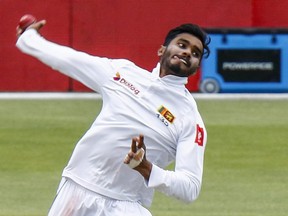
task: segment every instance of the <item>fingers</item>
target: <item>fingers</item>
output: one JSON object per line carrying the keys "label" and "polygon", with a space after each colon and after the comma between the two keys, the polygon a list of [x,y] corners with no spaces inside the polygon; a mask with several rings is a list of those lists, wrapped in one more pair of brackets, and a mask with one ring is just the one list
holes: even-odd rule
{"label": "fingers", "polygon": [[145,150],[144,140],[144,136],[141,134],[140,133],[139,137],[136,137],[132,138],[131,150],[135,153],[136,153],[137,149],[139,149],[143,147],[144,147]]}
{"label": "fingers", "polygon": [[125,164],[129,164],[131,160],[132,160],[135,155],[137,151],[137,144],[138,138],[134,137],[133,139],[132,137],[131,147],[129,152],[126,156],[124,160],[124,162]]}
{"label": "fingers", "polygon": [[141,149],[138,149],[136,153],[132,153],[131,151],[127,154],[124,160],[124,163],[129,165],[129,167],[133,169],[134,168],[138,166],[142,161],[144,157],[145,153],[144,149],[143,148],[139,148]]}
{"label": "fingers", "polygon": [[127,164],[131,163],[130,162],[133,158],[134,154],[131,152],[129,152],[124,159],[124,163]]}
{"label": "fingers", "polygon": [[140,133],[138,140],[138,146],[137,144],[138,149],[143,148],[146,152],[146,147],[144,143],[144,136],[141,134]]}
{"label": "fingers", "polygon": [[142,161],[145,155],[146,148],[144,144],[144,137],[141,133],[139,136],[140,137],[136,137],[132,138],[132,140],[130,150],[124,159],[124,163],[129,165],[129,166],[134,168],[134,167],[139,165]]}
{"label": "fingers", "polygon": [[23,32],[24,31],[20,28],[19,27],[18,25],[16,28],[16,37],[18,38]]}
{"label": "fingers", "polygon": [[46,24],[46,20],[42,20],[40,21],[35,23],[29,26],[27,29],[32,28],[36,29],[38,31]]}
{"label": "fingers", "polygon": [[40,29],[46,24],[46,20],[42,20],[37,22],[36,22],[32,24],[25,29],[21,29],[18,25],[16,28],[16,36],[19,37],[25,30],[33,28],[34,29],[35,29],[38,33]]}
{"label": "fingers", "polygon": [[132,138],[131,149],[132,152],[135,153],[136,153],[137,149],[137,138]]}
{"label": "fingers", "polygon": [[141,133],[139,136],[138,142],[138,146],[136,147],[141,148],[142,148],[144,144],[144,137]]}

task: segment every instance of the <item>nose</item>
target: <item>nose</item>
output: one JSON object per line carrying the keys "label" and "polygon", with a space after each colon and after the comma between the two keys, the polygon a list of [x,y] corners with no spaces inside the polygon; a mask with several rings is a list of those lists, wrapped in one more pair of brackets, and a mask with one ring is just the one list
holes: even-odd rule
{"label": "nose", "polygon": [[185,56],[187,58],[191,58],[192,54],[192,51],[191,50],[187,48],[187,50],[186,48],[183,52],[183,56]]}
{"label": "nose", "polygon": [[192,52],[191,47],[190,46],[186,46],[182,48],[183,54],[185,54],[187,56],[191,56]]}

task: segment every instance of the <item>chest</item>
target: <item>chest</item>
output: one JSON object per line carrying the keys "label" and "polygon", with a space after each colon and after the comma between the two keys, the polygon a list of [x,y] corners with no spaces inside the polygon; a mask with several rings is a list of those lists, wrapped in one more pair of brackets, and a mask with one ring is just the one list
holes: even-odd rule
{"label": "chest", "polygon": [[191,109],[191,105],[185,97],[184,91],[180,91],[172,86],[162,81],[158,78],[145,71],[131,71],[127,69],[121,69],[115,72],[115,76],[112,77],[105,87],[105,94],[103,99],[108,101],[107,105],[115,107],[117,111],[122,113],[124,115],[135,115],[144,122],[148,120],[151,124],[155,121],[161,124],[156,125],[171,130],[177,130],[177,125],[180,121]]}
{"label": "chest", "polygon": [[182,122],[191,109],[191,105],[187,100],[184,95],[172,86],[168,85],[157,78],[146,72],[135,72],[127,71],[122,69],[122,70],[115,71],[115,75],[104,85],[102,94],[103,98],[103,111],[99,118],[108,124],[117,124],[117,127],[125,128],[126,131],[135,135],[142,133],[147,137],[146,140],[147,144],[154,148],[152,152],[156,154],[157,149],[161,149],[161,155],[171,159],[175,156],[178,141],[182,128]]}

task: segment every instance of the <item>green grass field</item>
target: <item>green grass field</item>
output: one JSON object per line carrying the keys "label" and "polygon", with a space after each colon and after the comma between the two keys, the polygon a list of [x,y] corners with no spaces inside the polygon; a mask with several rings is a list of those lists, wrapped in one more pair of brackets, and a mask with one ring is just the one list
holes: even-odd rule
{"label": "green grass field", "polygon": [[[288,152],[288,100],[242,100],[198,100],[198,105],[204,119],[208,132],[208,143],[205,158],[205,165],[202,190],[199,199],[192,204],[187,205],[159,193],[155,193],[155,198],[151,210],[154,216],[277,216],[286,216],[288,211],[288,162],[287,158]],[[53,199],[60,179],[61,173],[69,158],[77,141],[88,128],[99,111],[101,106],[99,101],[84,99],[86,100],[1,100],[0,105],[0,216],[45,216]]]}

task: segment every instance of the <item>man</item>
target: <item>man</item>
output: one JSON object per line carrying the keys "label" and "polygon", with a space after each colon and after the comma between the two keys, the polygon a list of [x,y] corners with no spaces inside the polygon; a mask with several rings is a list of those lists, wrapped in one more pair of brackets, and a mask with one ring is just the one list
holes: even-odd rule
{"label": "man", "polygon": [[[64,169],[61,182],[55,199],[49,213],[50,216],[68,215],[80,216],[84,215],[127,216],[147,216],[152,214],[144,207],[150,207],[155,189],[185,202],[192,202],[198,197],[202,181],[204,154],[207,137],[205,127],[193,98],[185,87],[188,77],[196,72],[200,65],[202,57],[209,55],[209,37],[197,25],[185,24],[173,29],[167,34],[164,44],[160,47],[158,54],[160,61],[156,68],[151,73],[124,59],[111,59],[92,56],[48,41],[39,35],[39,31],[45,24],[44,20],[31,25],[25,32],[18,27],[17,32],[18,39],[16,45],[21,51],[34,57],[56,70],[81,82],[101,95],[103,100],[102,110],[90,128],[77,144],[68,164]],[[168,165],[175,160],[175,171],[170,171],[163,169]]]}

